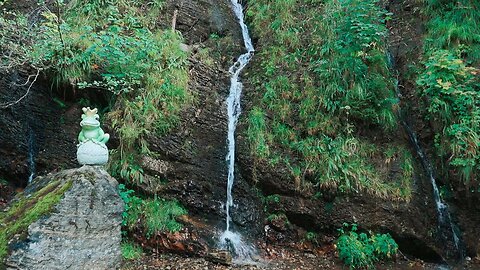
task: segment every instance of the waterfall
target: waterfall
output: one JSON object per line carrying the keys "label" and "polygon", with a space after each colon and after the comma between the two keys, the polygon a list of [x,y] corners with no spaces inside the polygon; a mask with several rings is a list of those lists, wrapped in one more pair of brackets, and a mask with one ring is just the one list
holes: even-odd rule
{"label": "waterfall", "polygon": [[252,42],[247,26],[244,21],[243,7],[238,0],[231,0],[232,7],[241,27],[244,44],[247,52],[239,56],[237,61],[229,68],[231,85],[227,100],[228,126],[228,135],[227,137],[228,151],[226,159],[228,166],[227,193],[226,206],[226,229],[221,236],[219,245],[223,249],[227,249],[231,251],[235,257],[237,262],[244,262],[250,260],[255,253],[255,249],[250,245],[244,242],[240,234],[232,231],[231,224],[231,217],[230,208],[234,206],[233,201],[232,190],[234,181],[235,151],[235,132],[239,117],[241,113],[241,94],[243,86],[239,78],[242,71],[252,58],[254,52],[254,48]]}
{"label": "waterfall", "polygon": [[29,174],[28,183],[31,183],[35,175],[35,136],[32,128],[29,128],[28,143],[28,166]]}
{"label": "waterfall", "polygon": [[[432,166],[426,156],[423,150],[420,146],[416,135],[406,121],[402,121],[402,125],[403,125],[409,137],[409,138],[415,149],[431,183],[433,190],[433,197],[435,201],[436,208],[438,216],[440,232],[445,229],[450,232],[453,238],[453,242],[457,251],[461,254],[460,239],[455,229],[454,230],[455,226],[452,221],[447,205],[441,199],[438,187],[434,176],[434,172]],[[444,237],[448,237],[448,235],[444,235]]]}
{"label": "waterfall", "polygon": [[[414,147],[417,154],[432,186],[434,199],[438,217],[438,228],[442,238],[442,240],[447,242],[452,240],[456,250],[457,254],[460,259],[464,258],[463,246],[459,237],[455,229],[455,225],[452,220],[448,208],[447,204],[442,201],[434,174],[434,170],[427,156],[421,146],[415,133],[402,115],[400,115],[401,123],[405,130],[413,147]],[[394,60],[392,54],[387,54],[390,69],[394,70]],[[399,83],[397,78],[395,81],[395,89],[398,99],[400,99],[402,95],[399,89]]]}

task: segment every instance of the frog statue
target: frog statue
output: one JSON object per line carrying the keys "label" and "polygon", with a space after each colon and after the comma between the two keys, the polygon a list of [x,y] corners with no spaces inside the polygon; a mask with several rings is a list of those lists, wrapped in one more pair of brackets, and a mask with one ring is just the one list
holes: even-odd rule
{"label": "frog statue", "polygon": [[96,108],[92,110],[88,107],[82,109],[83,113],[80,125],[82,129],[78,137],[79,143],[77,147],[77,160],[82,165],[105,165],[108,161],[108,149],[105,145],[110,138],[109,134],[104,133],[100,126],[98,111]]}

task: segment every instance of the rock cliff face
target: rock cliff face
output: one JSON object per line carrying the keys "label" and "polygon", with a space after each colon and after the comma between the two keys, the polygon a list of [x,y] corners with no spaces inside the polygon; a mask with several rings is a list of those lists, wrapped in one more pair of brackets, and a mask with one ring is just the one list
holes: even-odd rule
{"label": "rock cliff face", "polygon": [[[2,132],[0,132],[0,177],[12,182],[17,186],[26,186],[30,172],[29,163],[30,153],[35,161],[35,170],[38,175],[60,168],[71,167],[75,164],[76,138],[79,128],[77,128],[80,111],[76,107],[69,110],[62,107],[52,99],[49,83],[41,80],[34,84],[28,96],[17,104],[6,109],[0,109],[0,125]],[[0,74],[0,103],[15,101],[24,94],[28,87],[15,86],[26,82],[27,73],[14,72],[10,74]]]}
{"label": "rock cliff face", "polygon": [[102,169],[98,167],[85,166],[81,168],[63,171],[59,173],[37,178],[25,189],[25,194],[32,194],[52,181],[61,179],[63,183],[71,182],[71,188],[65,192],[63,197],[50,215],[39,219],[28,227],[28,233],[26,239],[21,241],[15,241],[10,246],[12,247],[11,254],[6,263],[8,269],[118,269],[122,261],[120,246],[121,238],[120,226],[122,221],[123,203],[117,192],[117,181]]}
{"label": "rock cliff face", "polygon": [[[218,0],[200,0],[196,1],[170,1],[164,14],[170,15],[177,9],[177,29],[181,31],[189,46],[204,41],[200,46],[208,49],[213,60],[209,63],[193,50],[190,62],[190,79],[189,88],[195,99],[194,105],[186,109],[182,114],[182,120],[178,127],[168,135],[163,137],[152,136],[149,140],[152,149],[159,157],[144,159],[144,168],[148,175],[144,191],[151,194],[160,192],[165,196],[175,198],[188,208],[190,214],[209,217],[209,222],[218,225],[218,230],[223,230],[225,219],[224,205],[226,198],[227,167],[226,160],[227,148],[226,144],[227,126],[226,100],[229,88],[229,76],[228,71],[229,61],[241,54],[242,46],[240,28],[230,6],[230,1]],[[253,191],[252,187],[246,183],[239,173],[237,173],[234,192],[236,206],[233,211],[233,219],[241,231],[245,227],[261,229],[261,203]],[[212,33],[227,39],[230,50],[219,48],[218,44],[207,40]],[[166,183],[159,184],[158,178],[166,179]],[[213,54],[225,54],[215,58]]]}

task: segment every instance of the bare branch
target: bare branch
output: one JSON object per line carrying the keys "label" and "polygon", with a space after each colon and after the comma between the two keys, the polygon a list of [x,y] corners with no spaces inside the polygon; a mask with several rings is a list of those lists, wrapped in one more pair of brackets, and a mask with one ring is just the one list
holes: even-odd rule
{"label": "bare branch", "polygon": [[17,100],[1,104],[0,105],[0,109],[5,109],[17,104],[21,101],[28,96],[33,85],[37,80],[39,76],[42,69],[37,69],[37,71],[36,75],[30,75],[27,80],[27,81],[24,85],[28,84],[28,83],[32,77],[34,77],[33,81],[32,81],[24,95],[23,95],[18,99]]}

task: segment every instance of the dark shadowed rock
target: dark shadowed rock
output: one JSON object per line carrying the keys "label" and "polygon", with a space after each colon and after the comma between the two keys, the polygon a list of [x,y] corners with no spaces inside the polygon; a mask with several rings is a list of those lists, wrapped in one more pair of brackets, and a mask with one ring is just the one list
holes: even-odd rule
{"label": "dark shadowed rock", "polygon": [[42,177],[38,177],[25,191],[26,194],[32,194],[52,181],[60,180],[66,183],[71,181],[71,188],[65,192],[63,197],[49,216],[41,218],[29,226],[26,239],[9,244],[12,248],[11,254],[6,263],[8,269],[118,269],[122,261],[120,245],[121,239],[121,227],[123,207],[123,202],[117,192],[117,181],[113,178],[103,169],[98,167],[85,166],[78,169],[68,170]]}
{"label": "dark shadowed rock", "polygon": [[[17,104],[5,109],[0,109],[0,126],[2,130],[0,134],[0,177],[5,178],[17,186],[25,186],[30,175],[29,162],[29,151],[34,158],[36,174],[43,174],[47,172],[67,167],[72,167],[75,163],[76,139],[79,130],[78,121],[81,113],[80,108],[73,107],[69,110],[62,104],[54,102],[50,87],[47,82],[39,80],[33,85],[28,96]],[[20,87],[15,85],[22,84],[26,81],[27,75],[20,73],[15,72],[8,74],[0,74],[0,104],[15,101],[25,93],[27,87]]]}

